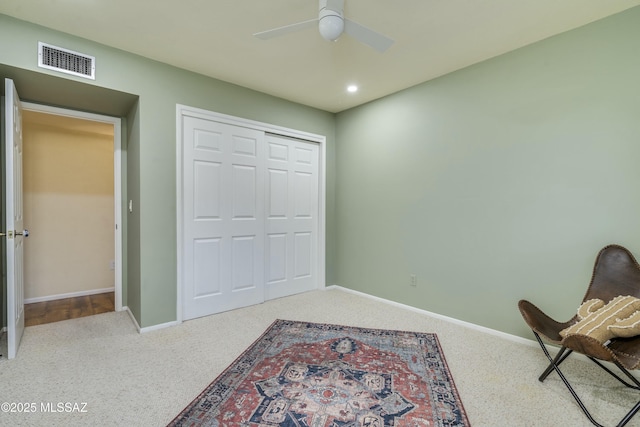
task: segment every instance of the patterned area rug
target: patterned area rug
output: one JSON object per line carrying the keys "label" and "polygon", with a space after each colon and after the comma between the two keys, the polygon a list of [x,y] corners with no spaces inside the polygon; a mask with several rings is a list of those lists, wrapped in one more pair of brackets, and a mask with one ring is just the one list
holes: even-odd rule
{"label": "patterned area rug", "polygon": [[293,321],[277,320],[268,330],[171,422],[169,426],[305,427],[470,426],[435,334],[373,329]]}

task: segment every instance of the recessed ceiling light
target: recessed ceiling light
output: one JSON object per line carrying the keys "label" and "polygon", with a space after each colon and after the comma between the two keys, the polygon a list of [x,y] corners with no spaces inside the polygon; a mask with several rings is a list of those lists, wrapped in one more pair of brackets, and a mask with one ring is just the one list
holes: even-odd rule
{"label": "recessed ceiling light", "polygon": [[347,91],[351,93],[354,93],[358,91],[358,86],[356,85],[350,85],[347,87]]}

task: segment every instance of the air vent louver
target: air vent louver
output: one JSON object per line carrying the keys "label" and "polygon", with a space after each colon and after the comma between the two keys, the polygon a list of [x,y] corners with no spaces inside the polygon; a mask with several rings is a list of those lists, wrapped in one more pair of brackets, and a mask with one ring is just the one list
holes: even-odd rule
{"label": "air vent louver", "polygon": [[95,79],[95,57],[90,56],[62,48],[39,42],[38,47],[38,63],[39,67],[66,73],[86,78]]}

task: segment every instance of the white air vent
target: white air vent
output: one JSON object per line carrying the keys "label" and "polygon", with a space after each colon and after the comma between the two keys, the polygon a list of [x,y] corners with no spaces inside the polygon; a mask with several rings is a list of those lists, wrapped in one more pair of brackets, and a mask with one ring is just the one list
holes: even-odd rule
{"label": "white air vent", "polygon": [[66,73],[86,78],[95,79],[95,57],[90,56],[62,48],[38,42],[38,65],[39,67]]}

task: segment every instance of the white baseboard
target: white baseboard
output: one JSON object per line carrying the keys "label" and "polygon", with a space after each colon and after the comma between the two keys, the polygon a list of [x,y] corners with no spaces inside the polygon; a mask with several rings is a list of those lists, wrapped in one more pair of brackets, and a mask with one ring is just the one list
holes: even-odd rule
{"label": "white baseboard", "polygon": [[56,300],[98,294],[111,292],[115,292],[115,287],[106,288],[83,291],[61,294],[42,297],[28,298],[24,300],[24,304],[26,304]]}
{"label": "white baseboard", "polygon": [[172,322],[168,322],[161,324],[151,326],[142,328],[139,331],[140,333],[144,333],[153,331],[170,327],[176,326],[180,324],[180,322],[176,321],[170,321]]}
{"label": "white baseboard", "polygon": [[442,320],[481,332],[496,336],[511,341],[531,346],[538,347],[538,343],[536,341],[500,331],[457,319],[424,310],[371,295],[358,291],[346,288],[337,285],[327,286],[326,290],[335,289],[354,294],[381,302],[438,319]]}
{"label": "white baseboard", "polygon": [[135,317],[131,311],[128,306],[126,306],[122,308],[124,309],[122,310],[126,310],[129,315],[129,316],[134,324],[134,325],[139,333],[141,329]]}
{"label": "white baseboard", "polygon": [[148,327],[142,328],[131,311],[128,307],[123,307],[123,311],[126,309],[136,328],[139,333],[144,333],[169,327],[176,326],[181,322],[173,321]]}
{"label": "white baseboard", "polygon": [[[325,290],[335,289],[361,296],[404,309],[445,321],[484,333],[499,337],[510,341],[534,347],[539,348],[538,342],[532,339],[525,338],[464,321],[435,313],[420,309],[407,305],[388,300],[358,291],[342,287],[338,285],[326,286]],[[585,362],[591,362],[586,355],[575,352],[571,355]],[[551,352],[557,351],[560,348],[545,342],[545,347]]]}

